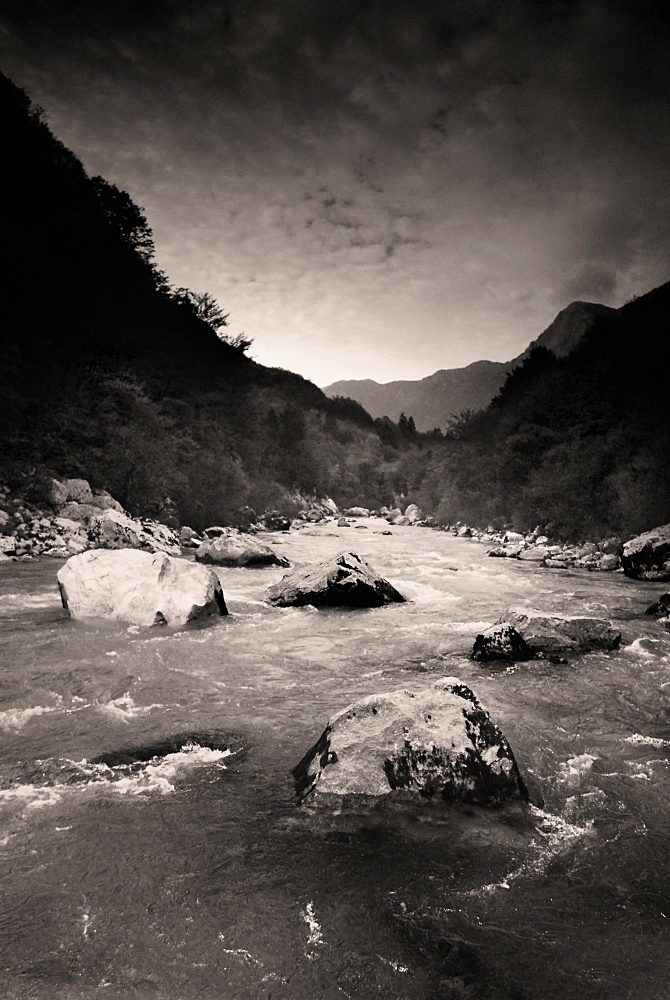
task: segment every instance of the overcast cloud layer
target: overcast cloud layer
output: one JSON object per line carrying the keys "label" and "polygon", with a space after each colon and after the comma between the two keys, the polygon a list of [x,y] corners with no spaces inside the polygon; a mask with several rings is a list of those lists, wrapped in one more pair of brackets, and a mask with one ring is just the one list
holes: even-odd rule
{"label": "overcast cloud layer", "polygon": [[340,378],[416,378],[481,359],[509,360],[546,327],[559,309],[578,298],[614,305],[669,279],[670,184],[670,35],[666,4],[623,0],[458,0],[448,3],[401,0],[125,0],[5,0],[0,9],[1,68],[45,108],[55,133],[81,157],[87,169],[125,188],[145,210],[156,237],[158,263],[176,285],[211,291],[231,315],[231,330],[252,337],[257,360],[298,371],[322,385]]}

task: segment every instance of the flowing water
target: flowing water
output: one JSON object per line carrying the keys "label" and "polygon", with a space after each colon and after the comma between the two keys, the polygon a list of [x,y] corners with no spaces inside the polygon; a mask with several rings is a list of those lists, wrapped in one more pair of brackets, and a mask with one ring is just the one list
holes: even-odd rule
{"label": "flowing water", "polygon": [[[276,609],[264,604],[265,589],[283,575],[283,569],[219,570],[231,617],[183,629],[127,627],[116,622],[72,622],[60,608],[53,560],[1,565],[0,797],[3,904],[0,909],[3,995],[12,998],[163,998],[167,1000],[334,1000],[341,998],[532,1000],[669,1000],[670,991],[670,635],[642,612],[664,588],[609,574],[549,570],[518,561],[487,558],[485,546],[428,529],[400,528],[381,536],[382,522],[368,520],[360,530],[319,526],[267,538],[295,565],[351,549],[365,557],[412,602],[373,610]],[[427,805],[412,815],[383,811],[367,817],[316,816],[295,805],[290,770],[319,736],[329,716],[358,697],[399,687],[418,689],[445,675],[458,676],[472,687],[507,736],[541,806],[492,810]],[[505,669],[476,664],[467,657],[475,634],[509,606],[609,617],[624,632],[621,650],[572,658],[568,664],[528,663]]]}

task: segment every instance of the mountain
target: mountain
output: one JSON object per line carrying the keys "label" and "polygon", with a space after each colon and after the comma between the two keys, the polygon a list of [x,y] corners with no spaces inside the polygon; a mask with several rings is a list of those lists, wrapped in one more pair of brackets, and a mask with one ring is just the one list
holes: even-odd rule
{"label": "mountain", "polygon": [[508,374],[525,359],[534,346],[548,347],[557,357],[563,357],[576,346],[598,317],[608,315],[616,311],[602,305],[578,301],[572,303],[562,310],[546,330],[520,355],[508,362],[477,361],[463,368],[440,370],[421,380],[404,380],[381,384],[371,380],[342,380],[325,387],[323,391],[328,397],[343,396],[354,399],[375,417],[387,416],[397,421],[401,413],[414,418],[417,429],[424,431],[446,427],[453,417],[465,411],[477,411],[487,406],[500,390]]}

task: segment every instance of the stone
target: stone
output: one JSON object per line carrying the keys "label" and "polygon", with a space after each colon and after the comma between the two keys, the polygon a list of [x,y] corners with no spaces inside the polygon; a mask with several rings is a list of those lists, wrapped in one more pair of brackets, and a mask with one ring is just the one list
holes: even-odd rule
{"label": "stone", "polygon": [[90,500],[90,504],[102,510],[111,509],[115,510],[119,512],[124,512],[122,505],[116,500],[105,490],[100,490],[95,493]]}
{"label": "stone", "polygon": [[411,524],[411,522],[408,518],[401,514],[400,514],[391,521],[392,525],[403,526],[407,526]]}
{"label": "stone", "polygon": [[518,554],[518,559],[523,561],[542,562],[551,555],[550,554],[545,547],[533,545],[529,548],[521,550]]}
{"label": "stone", "polygon": [[412,524],[423,519],[423,515],[419,507],[415,504],[410,504],[405,510],[404,515]]}
{"label": "stone", "polygon": [[327,497],[323,499],[322,504],[330,513],[335,516],[339,516],[339,510],[335,502],[331,498]]}
{"label": "stone", "polygon": [[595,555],[598,550],[596,545],[592,542],[588,542],[578,548],[576,555],[578,559],[582,559],[586,557]]}
{"label": "stone", "polygon": [[239,534],[227,536],[220,536],[215,539],[206,541],[196,550],[195,557],[198,562],[233,567],[243,567],[277,565],[285,567],[290,565],[287,559],[279,556],[268,546],[247,535]]}
{"label": "stone", "polygon": [[181,546],[185,548],[192,547],[196,547],[201,544],[201,539],[195,530],[188,526],[182,526],[179,531],[178,535]]}
{"label": "stone", "polygon": [[608,555],[616,555],[620,557],[623,553],[624,546],[622,540],[616,536],[612,536],[601,541],[598,547],[601,552]]}
{"label": "stone", "polygon": [[352,507],[345,510],[344,513],[346,516],[353,517],[369,517],[370,513],[369,509],[361,507]]}
{"label": "stone", "polygon": [[620,564],[620,559],[618,555],[614,554],[603,554],[596,561],[594,568],[599,571],[613,571],[619,568]]}
{"label": "stone", "polygon": [[493,557],[502,558],[507,557],[508,553],[507,549],[504,546],[498,545],[489,550],[487,554],[489,557]]}
{"label": "stone", "polygon": [[92,491],[88,481],[81,479],[65,479],[62,484],[66,492],[66,500],[90,505],[93,497]]}
{"label": "stone", "polygon": [[597,618],[556,616],[537,611],[509,610],[501,616],[496,624],[511,626],[521,637],[534,654],[578,653],[598,649],[615,649],[620,645],[621,633],[612,627],[609,621]]}
{"label": "stone", "polygon": [[360,607],[376,607],[395,602],[404,602],[405,598],[387,581],[379,576],[369,564],[354,552],[344,552],[324,562],[295,570],[268,590],[268,599],[271,604],[282,606],[297,606],[312,605],[318,607],[337,606]]}
{"label": "stone", "polygon": [[670,593],[665,593],[659,597],[658,601],[647,608],[645,613],[648,615],[661,616],[666,617],[670,612]]}
{"label": "stone", "polygon": [[662,625],[665,629],[670,631],[670,615],[663,617],[658,619],[658,624]]}
{"label": "stone", "polygon": [[503,624],[496,624],[476,636],[471,658],[481,662],[501,660],[509,662],[529,660],[534,656],[533,652],[520,634],[511,625]]}
{"label": "stone", "polygon": [[227,613],[224,597],[216,574],[211,569],[165,554],[126,549],[113,550],[93,549],[70,558],[57,574],[63,605],[73,618],[106,617],[143,626],[158,624],[182,625],[188,621]]}
{"label": "stone", "polygon": [[549,541],[548,537],[545,535],[539,535],[534,540],[535,544],[539,546],[546,546]]}
{"label": "stone", "polygon": [[350,522],[348,521],[344,518],[339,518],[337,522],[337,526],[340,527],[350,527]]}
{"label": "stone", "polygon": [[457,537],[464,538],[471,538],[473,533],[471,528],[467,526],[463,526],[458,529],[457,533]]}
{"label": "stone", "polygon": [[272,511],[263,515],[262,521],[265,527],[268,531],[287,531],[291,528],[291,523],[290,519],[276,511]]}
{"label": "stone", "polygon": [[57,507],[61,507],[68,501],[68,491],[65,484],[55,479],[52,479],[49,486],[48,495],[48,502]]}
{"label": "stone", "polygon": [[492,806],[508,799],[527,800],[528,794],[509,743],[469,687],[456,678],[446,676],[422,691],[401,690],[372,695],[345,708],[329,721],[322,735],[293,770],[296,792],[300,801],[310,806],[340,809],[374,806],[382,801],[420,803],[430,799]]}
{"label": "stone", "polygon": [[166,552],[170,554],[179,555],[181,548],[178,537],[173,530],[150,520],[138,520],[130,518],[127,514],[111,509],[96,512],[89,522],[89,539],[93,548],[106,549],[122,549],[126,548],[141,549],[151,552]]}
{"label": "stone", "polygon": [[395,508],[388,511],[385,516],[386,520],[392,523],[395,518],[403,516],[402,512],[399,508]]}
{"label": "stone", "polygon": [[203,534],[206,538],[210,539],[217,538],[223,535],[233,534],[238,532],[227,527],[219,526],[212,526],[204,529]]}
{"label": "stone", "polygon": [[10,516],[5,510],[0,510],[0,528],[8,524],[10,520]]}
{"label": "stone", "polygon": [[670,523],[658,527],[633,538],[625,544],[621,560],[625,575],[637,579],[666,581],[670,579]]}
{"label": "stone", "polygon": [[569,562],[565,559],[553,557],[550,557],[544,560],[544,566],[550,568],[563,569],[567,569],[569,566]]}
{"label": "stone", "polygon": [[94,517],[100,513],[100,509],[96,506],[90,503],[83,503],[72,501],[60,508],[60,516],[69,520],[77,521],[82,524],[87,524]]}
{"label": "stone", "polygon": [[525,542],[525,536],[517,532],[509,531],[505,533],[502,541],[506,543],[511,542]]}

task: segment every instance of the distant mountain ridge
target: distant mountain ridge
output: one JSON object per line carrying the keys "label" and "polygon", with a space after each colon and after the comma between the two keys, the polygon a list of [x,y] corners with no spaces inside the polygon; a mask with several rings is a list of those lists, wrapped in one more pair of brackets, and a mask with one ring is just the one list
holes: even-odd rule
{"label": "distant mountain ridge", "polygon": [[322,389],[327,396],[346,396],[357,401],[374,417],[388,416],[396,422],[401,413],[414,418],[417,429],[427,431],[437,427],[444,429],[453,416],[468,410],[476,411],[485,408],[497,394],[511,370],[523,362],[533,347],[544,345],[560,358],[570,353],[598,318],[616,313],[615,309],[600,304],[576,301],[564,308],[549,326],[520,355],[508,362],[477,361],[463,368],[440,370],[421,380],[404,380],[380,384],[373,380],[340,380]]}

